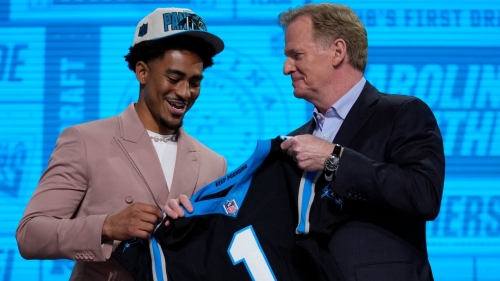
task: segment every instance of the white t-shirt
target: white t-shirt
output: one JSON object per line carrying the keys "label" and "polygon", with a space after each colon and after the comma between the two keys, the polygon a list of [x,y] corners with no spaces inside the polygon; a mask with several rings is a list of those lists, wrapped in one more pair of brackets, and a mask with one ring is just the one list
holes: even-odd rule
{"label": "white t-shirt", "polygon": [[[160,161],[161,165],[169,191],[170,191],[173,177],[176,159],[177,149],[177,141],[169,140],[173,135],[162,135],[152,132],[148,130],[148,133],[155,148]],[[157,138],[156,142],[153,138]],[[163,139],[169,141],[158,140]]]}

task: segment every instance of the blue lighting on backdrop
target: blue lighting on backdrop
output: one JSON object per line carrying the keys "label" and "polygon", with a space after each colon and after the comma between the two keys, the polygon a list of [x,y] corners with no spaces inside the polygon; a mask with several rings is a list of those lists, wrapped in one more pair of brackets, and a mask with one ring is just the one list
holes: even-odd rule
{"label": "blue lighting on backdrop", "polygon": [[[216,33],[225,41],[226,49],[215,58],[215,65],[206,71],[200,97],[185,119],[185,129],[201,141],[227,158],[230,170],[248,158],[253,150],[257,139],[270,138],[289,132],[310,119],[312,108],[305,101],[294,99],[290,79],[282,74],[283,54],[283,33],[276,23],[277,13],[315,0],[178,0],[163,2],[146,0],[1,0],[0,6],[0,187],[0,280],[68,280],[73,261],[25,261],[18,253],[14,233],[26,205],[38,182],[61,130],[68,126],[117,114],[138,97],[138,83],[123,58],[132,42],[136,23],[160,5],[190,8],[203,17],[210,31]],[[340,2],[353,8],[367,26],[369,41],[369,58],[365,77],[381,91],[412,95],[421,98],[431,106],[441,127],[444,139],[447,168],[444,196],[440,214],[434,222],[428,223],[428,246],[431,263],[436,280],[469,281],[500,280],[500,2],[496,0],[406,0],[353,0]]]}

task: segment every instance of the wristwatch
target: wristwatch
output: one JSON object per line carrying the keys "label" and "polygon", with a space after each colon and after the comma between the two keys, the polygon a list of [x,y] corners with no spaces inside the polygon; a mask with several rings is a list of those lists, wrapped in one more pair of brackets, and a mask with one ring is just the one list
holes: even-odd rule
{"label": "wristwatch", "polygon": [[337,171],[339,165],[340,159],[341,146],[339,144],[335,144],[335,146],[332,152],[326,159],[324,165],[324,175],[326,180],[328,181],[332,181],[336,171]]}

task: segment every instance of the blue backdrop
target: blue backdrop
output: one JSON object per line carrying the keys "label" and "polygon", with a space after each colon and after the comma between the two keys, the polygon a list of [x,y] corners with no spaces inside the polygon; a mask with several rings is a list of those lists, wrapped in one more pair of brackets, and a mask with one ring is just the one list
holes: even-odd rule
{"label": "blue backdrop", "polygon": [[[205,19],[209,30],[223,38],[227,47],[215,60],[215,65],[206,71],[200,98],[185,118],[185,129],[213,149],[227,157],[230,170],[247,159],[255,148],[256,139],[269,138],[289,132],[310,118],[312,109],[306,102],[293,98],[290,78],[282,75],[283,53],[283,33],[276,23],[278,12],[312,1],[284,0],[173,0],[161,4],[151,0],[0,0],[0,222],[0,280],[67,280],[72,267],[73,261],[25,261],[18,253],[14,233],[21,216],[53,149],[58,134],[67,126],[117,114],[138,97],[138,82],[127,68],[123,58],[132,42],[136,23],[159,5],[191,8]],[[500,92],[500,2],[496,0],[465,1],[461,0],[389,0],[381,1],[362,0],[340,2],[353,7],[368,29],[369,56],[366,78],[382,91],[419,96],[431,106],[441,127],[444,138],[447,167],[444,196],[440,214],[436,221],[428,224],[428,249],[436,280],[500,280]]]}

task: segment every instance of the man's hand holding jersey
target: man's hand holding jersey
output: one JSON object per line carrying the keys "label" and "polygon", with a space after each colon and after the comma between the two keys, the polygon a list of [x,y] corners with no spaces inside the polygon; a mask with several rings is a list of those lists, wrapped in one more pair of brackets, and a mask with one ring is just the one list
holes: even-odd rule
{"label": "man's hand holding jersey", "polygon": [[[157,223],[163,219],[163,215],[161,211],[157,206],[143,203],[134,203],[121,211],[110,215],[105,219],[102,231],[102,240],[116,240],[123,241],[134,238],[150,239],[151,235],[156,227]],[[171,219],[176,219],[185,216],[185,212],[181,205],[190,213],[193,211],[193,206],[186,195],[181,195],[175,199],[169,199],[163,209],[169,219],[165,221],[165,226],[169,226]]]}
{"label": "man's hand holding jersey", "polygon": [[133,238],[138,238],[149,239],[158,222],[162,220],[163,216],[162,212],[157,206],[143,203],[134,203],[119,212],[107,216],[104,222],[102,230],[102,241],[115,240],[124,241]]}
{"label": "man's hand holding jersey", "polygon": [[294,161],[297,162],[298,167],[306,171],[318,171],[323,170],[325,161],[332,151],[335,145],[332,143],[318,137],[311,135],[299,135],[298,136],[288,137],[288,135],[281,144],[281,149],[289,155],[293,157]]}
{"label": "man's hand holding jersey", "polygon": [[[193,206],[189,199],[186,195],[181,194],[177,199],[169,199],[164,207],[164,210],[167,215],[170,219],[175,219],[186,216],[184,210],[180,207],[183,206],[190,214],[194,210]],[[165,225],[165,226],[169,226],[170,222],[170,220],[166,220]]]}

